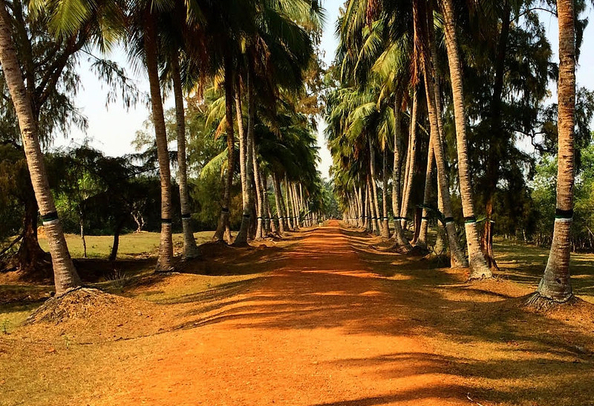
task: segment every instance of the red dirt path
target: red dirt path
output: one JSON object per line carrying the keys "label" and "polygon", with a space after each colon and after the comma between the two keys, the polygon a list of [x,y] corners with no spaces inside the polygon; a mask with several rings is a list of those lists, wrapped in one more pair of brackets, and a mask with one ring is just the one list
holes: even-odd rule
{"label": "red dirt path", "polygon": [[340,232],[336,222],[329,227],[318,229],[310,233],[288,254],[287,267],[278,270],[259,284],[256,289],[242,296],[203,321],[200,327],[139,339],[137,344],[144,348],[140,356],[130,361],[126,370],[127,382],[108,397],[84,399],[91,405],[226,405],[230,406],[251,405],[363,406],[382,405],[469,405],[465,391],[457,377],[448,373],[451,366],[432,359],[431,350],[422,337],[406,329],[406,335],[401,335],[399,326],[403,323],[410,325],[405,307],[399,307],[384,287],[380,278],[367,271],[348,241]]}

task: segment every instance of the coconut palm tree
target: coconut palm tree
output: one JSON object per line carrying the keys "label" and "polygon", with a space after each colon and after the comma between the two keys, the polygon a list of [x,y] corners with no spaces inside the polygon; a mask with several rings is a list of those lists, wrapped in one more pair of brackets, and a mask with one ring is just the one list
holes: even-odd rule
{"label": "coconut palm tree", "polygon": [[575,34],[575,13],[573,0],[557,0],[557,9],[559,32],[559,71],[558,94],[558,166],[557,179],[556,212],[552,244],[544,275],[532,300],[536,302],[540,300],[559,302],[566,302],[573,296],[570,278],[569,262],[570,258],[570,231],[573,213],[574,154],[575,108],[575,67],[576,57]]}
{"label": "coconut palm tree", "polygon": [[458,164],[460,189],[465,226],[469,263],[471,270],[470,279],[476,279],[492,277],[492,273],[486,262],[484,254],[481,250],[477,225],[474,209],[474,202],[468,162],[468,149],[466,131],[466,115],[465,111],[461,60],[459,54],[454,12],[453,0],[440,0],[441,8],[444,19],[444,28],[453,98],[456,132]]}
{"label": "coconut palm tree", "polygon": [[191,222],[191,212],[190,208],[187,178],[186,132],[185,123],[185,114],[183,100],[183,88],[178,54],[171,55],[171,73],[175,100],[176,120],[177,148],[178,176],[180,199],[182,226],[184,240],[183,257],[186,259],[195,258],[200,255],[193,233]]}
{"label": "coconut palm tree", "polygon": [[61,295],[82,284],[71,259],[50,189],[39,141],[38,127],[34,116],[30,97],[26,89],[16,50],[13,42],[10,21],[5,1],[0,0],[0,62],[4,75],[18,119],[25,154],[32,183],[48,240],[54,269],[54,282],[57,295]]}

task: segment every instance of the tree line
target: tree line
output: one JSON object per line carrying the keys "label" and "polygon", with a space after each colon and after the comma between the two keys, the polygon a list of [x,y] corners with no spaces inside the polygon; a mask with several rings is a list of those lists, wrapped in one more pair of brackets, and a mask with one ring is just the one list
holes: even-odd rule
{"label": "tree line", "polygon": [[[57,296],[82,285],[64,239],[64,226],[71,227],[76,217],[82,237],[94,204],[111,217],[115,250],[117,237],[131,216],[141,211],[139,206],[153,206],[151,218],[158,212],[160,243],[156,271],[173,271],[173,222],[179,218],[184,238],[184,260],[200,256],[194,238],[189,179],[200,187],[210,184],[211,199],[218,200],[215,240],[241,246],[275,232],[280,233],[317,222],[325,206],[333,205],[328,188],[317,171],[316,116],[320,109],[318,98],[321,69],[317,51],[324,12],[316,0],[209,1],[185,2],[170,0],[159,2],[79,1],[35,0],[26,5],[18,0],[0,1],[0,62],[2,66],[3,118],[2,146],[19,166],[23,193],[9,201],[24,206],[22,239],[18,254],[21,266],[36,266],[37,257],[44,256],[37,242],[38,210],[49,245]],[[43,158],[42,149],[58,133],[68,133],[71,124],[85,129],[86,121],[72,101],[80,85],[75,66],[82,54],[94,59],[93,69],[110,87],[109,99],[120,98],[127,108],[142,99],[125,70],[100,55],[115,46],[122,45],[135,65],[143,68],[149,78],[152,138],[140,133],[139,142],[148,148],[142,157],[109,158],[89,148],[84,147]],[[163,92],[173,93],[175,110],[167,115],[163,107]],[[232,216],[239,217],[239,232],[231,240]],[[174,199],[172,165],[174,164],[180,198]],[[14,177],[8,175],[5,187],[14,190]],[[53,186],[49,180],[54,174],[58,180]],[[177,145],[176,152],[169,149],[170,142]],[[240,195],[240,205],[232,200]]]}
{"label": "tree line", "polygon": [[[589,211],[583,211],[589,198],[589,175],[593,92],[575,87],[575,66],[587,21],[582,15],[587,4],[580,0],[539,1],[527,0],[480,1],[432,0],[350,0],[344,4],[337,26],[340,43],[334,63],[326,78],[326,135],[333,158],[332,170],[344,217],[351,223],[394,241],[393,248],[405,252],[430,248],[439,254],[448,252],[452,267],[470,267],[470,279],[490,278],[497,266],[493,250],[494,231],[551,246],[548,264],[533,300],[537,302],[565,302],[572,297],[569,269],[570,251],[590,244]],[[552,62],[553,53],[541,20],[544,12],[558,16],[560,64]],[[558,104],[550,103],[549,80],[557,83]],[[573,229],[575,184],[580,191],[575,209],[578,227]],[[436,227],[437,240],[429,242],[428,225]]]}

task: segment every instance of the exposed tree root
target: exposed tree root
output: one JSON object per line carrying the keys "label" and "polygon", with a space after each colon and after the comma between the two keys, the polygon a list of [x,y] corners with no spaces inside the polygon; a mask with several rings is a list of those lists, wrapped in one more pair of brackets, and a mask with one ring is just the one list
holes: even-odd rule
{"label": "exposed tree root", "polygon": [[534,292],[534,293],[526,297],[523,302],[523,306],[535,310],[539,312],[547,312],[559,307],[563,305],[573,305],[578,303],[579,299],[574,296],[573,294],[566,299],[561,301],[554,300],[543,296],[538,292]]}

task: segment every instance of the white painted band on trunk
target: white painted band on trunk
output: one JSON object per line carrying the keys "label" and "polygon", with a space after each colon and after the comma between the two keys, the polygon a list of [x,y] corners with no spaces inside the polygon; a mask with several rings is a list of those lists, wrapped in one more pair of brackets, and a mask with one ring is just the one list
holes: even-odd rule
{"label": "white painted band on trunk", "polygon": [[568,222],[568,223],[572,222],[573,218],[555,218],[555,222],[559,221],[560,222]]}
{"label": "white painted band on trunk", "polygon": [[43,220],[43,225],[45,226],[49,226],[57,224],[59,221],[59,219],[52,219],[54,220],[44,221]]}

